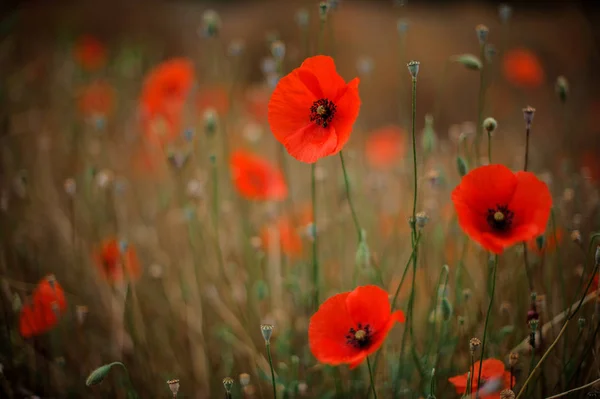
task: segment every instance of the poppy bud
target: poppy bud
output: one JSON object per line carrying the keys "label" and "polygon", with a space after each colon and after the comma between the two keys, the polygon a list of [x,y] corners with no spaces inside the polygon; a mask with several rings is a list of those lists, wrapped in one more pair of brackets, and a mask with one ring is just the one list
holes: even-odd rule
{"label": "poppy bud", "polygon": [[524,119],[526,123],[526,127],[529,129],[531,126],[535,112],[536,110],[530,106],[525,107],[523,110]]}
{"label": "poppy bud", "polygon": [[319,5],[319,14],[322,21],[325,21],[326,18],[328,13],[329,9],[327,2],[323,1],[321,1]]}
{"label": "poppy bud", "polygon": [[497,127],[497,122],[494,118],[490,117],[489,117],[484,120],[483,125],[484,129],[490,134],[494,132]]}
{"label": "poppy bud", "polygon": [[410,61],[407,65],[409,71],[413,79],[416,79],[419,72],[420,62],[416,61]]}
{"label": "poppy bud", "polygon": [[416,219],[416,226],[420,229],[424,228],[429,220],[429,217],[426,212],[422,211],[423,212],[419,212],[415,215]]}
{"label": "poppy bud", "polygon": [[298,25],[299,26],[303,28],[308,26],[309,22],[309,12],[305,9],[299,9],[295,14],[295,20]]}
{"label": "poppy bud", "polygon": [[532,319],[529,321],[529,325],[532,331],[532,332],[536,332],[539,325],[539,319]]}
{"label": "poppy bud", "polygon": [[222,381],[226,392],[229,393],[231,393],[231,391],[234,381],[231,377],[225,377]]}
{"label": "poppy bud", "polygon": [[512,7],[506,4],[501,4],[499,7],[499,16],[501,20],[503,23],[507,23],[510,19],[512,15]]}
{"label": "poppy bud", "polygon": [[271,53],[273,57],[277,60],[282,60],[285,56],[286,51],[286,47],[284,43],[280,40],[276,40],[271,43]]}
{"label": "poppy bud", "polygon": [[370,250],[363,234],[364,230],[361,233],[361,237],[355,256],[356,265],[365,269],[370,268],[370,259],[371,257]]}
{"label": "poppy bud", "polygon": [[239,377],[240,384],[244,387],[248,386],[250,382],[250,375],[247,373],[241,373]]}
{"label": "poppy bud", "polygon": [[473,353],[478,349],[481,344],[481,340],[477,338],[473,337],[475,338],[471,338],[469,342],[469,349],[471,353]]}
{"label": "poppy bud", "polygon": [[468,167],[466,161],[466,160],[459,156],[458,156],[456,161],[457,163],[457,167],[460,177],[464,177],[467,173],[468,171]]}
{"label": "poppy bud", "polygon": [[485,44],[487,42],[487,38],[489,33],[489,29],[487,26],[480,24],[481,25],[477,25],[475,30],[476,30],[478,40],[481,45]]}
{"label": "poppy bud", "polygon": [[566,102],[567,97],[569,90],[569,84],[567,80],[564,76],[559,76],[557,79],[555,86],[555,90],[560,99],[562,103]]}
{"label": "poppy bud", "polygon": [[202,16],[203,25],[202,30],[203,36],[208,37],[214,37],[218,35],[220,30],[221,24],[221,20],[219,15],[216,11],[208,9],[204,12]]}
{"label": "poppy bud", "polygon": [[481,60],[477,57],[471,54],[461,54],[463,55],[458,55],[451,57],[451,61],[459,63],[463,65],[468,69],[473,70],[482,70],[482,64]]}
{"label": "poppy bud", "polygon": [[218,117],[217,113],[215,109],[209,107],[204,111],[203,116],[204,132],[210,137],[216,133],[218,124]]}
{"label": "poppy bud", "polygon": [[266,344],[270,344],[270,341],[272,334],[274,326],[269,324],[263,324],[259,327],[261,328],[261,332],[265,341]]}
{"label": "poppy bud", "polygon": [[180,387],[180,383],[178,379],[173,379],[167,381],[169,388],[173,394],[174,399],[176,397]]}

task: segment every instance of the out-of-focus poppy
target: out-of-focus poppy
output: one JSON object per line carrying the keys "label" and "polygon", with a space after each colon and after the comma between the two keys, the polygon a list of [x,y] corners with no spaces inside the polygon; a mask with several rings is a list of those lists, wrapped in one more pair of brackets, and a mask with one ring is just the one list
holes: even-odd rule
{"label": "out-of-focus poppy", "polygon": [[564,231],[560,228],[556,228],[556,236],[552,232],[548,232],[544,238],[543,245],[541,249],[539,247],[537,242],[537,238],[529,241],[528,246],[531,251],[539,255],[554,251],[561,242],[564,235]]}
{"label": "out-of-focus poppy", "polygon": [[[471,377],[471,386],[473,394],[472,396],[475,397],[475,392],[480,388],[479,395],[480,399],[500,399],[500,392],[504,389],[509,389],[511,386],[511,379],[510,372],[505,370],[504,362],[496,359],[487,359],[483,361],[481,372],[481,387],[478,388],[480,361],[474,363]],[[465,374],[449,378],[449,382],[453,384],[458,394],[465,394],[469,375]],[[514,377],[513,384],[514,386]]]}
{"label": "out-of-focus poppy", "polygon": [[333,59],[327,56],[314,56],[305,60],[300,67],[280,79],[271,97],[268,108],[268,118],[271,129],[276,139],[285,146],[290,155],[302,162],[313,163],[321,158],[338,153],[348,141],[355,121],[359,115],[360,101],[358,90],[359,79],[355,78],[347,84],[337,72]]}
{"label": "out-of-focus poppy", "polygon": [[74,58],[82,68],[89,71],[93,71],[102,68],[106,63],[106,49],[103,43],[96,38],[90,35],[82,35],[76,42],[74,48]]}
{"label": "out-of-focus poppy", "polygon": [[401,127],[390,125],[378,129],[372,132],[369,136],[366,143],[365,150],[366,159],[370,167],[377,169],[386,169],[393,166],[403,157],[405,149],[405,133]]}
{"label": "out-of-focus poppy", "polygon": [[128,244],[121,242],[114,238],[108,238],[102,242],[98,248],[94,251],[93,256],[96,265],[102,277],[111,283],[118,283],[126,280],[135,280],[141,276],[141,267],[134,247]]}
{"label": "out-of-focus poppy", "polygon": [[112,86],[106,82],[101,81],[97,81],[84,88],[78,98],[78,108],[80,113],[86,118],[102,117],[103,118],[109,116],[113,109],[115,98],[115,92]]}
{"label": "out-of-focus poppy", "polygon": [[549,218],[552,201],[551,195],[546,184],[538,179],[533,173],[520,171],[515,173],[503,165],[488,165],[474,169],[464,176],[459,184],[453,191],[451,196],[456,210],[460,226],[470,238],[482,245],[486,249],[497,254],[518,242],[527,242],[544,233]]}
{"label": "out-of-focus poppy", "polygon": [[310,350],[317,360],[322,363],[332,365],[349,364],[351,368],[355,368],[364,361],[366,357],[379,349],[393,326],[397,322],[404,322],[405,318],[402,311],[391,312],[391,306],[386,291],[376,286],[371,285],[356,287],[353,291],[341,293],[331,297],[324,302],[310,320],[308,333]]}
{"label": "out-of-focus poppy", "polygon": [[273,224],[265,226],[261,229],[261,241],[265,250],[268,250],[273,244],[273,238],[275,238],[279,241],[282,252],[290,258],[297,258],[302,252],[302,241],[298,230],[289,216],[284,216],[280,218]]}
{"label": "out-of-focus poppy", "polygon": [[267,160],[255,154],[241,150],[237,150],[232,154],[230,163],[233,181],[238,193],[243,197],[250,200],[273,201],[282,201],[288,196],[288,189],[283,174],[280,169],[273,165]]}
{"label": "out-of-focus poppy", "polygon": [[538,87],[544,82],[545,76],[544,71],[538,58],[532,51],[524,48],[517,48],[508,51],[504,54],[503,61],[503,72],[506,80],[514,86],[525,88],[533,88]]}
{"label": "out-of-focus poppy", "polygon": [[210,108],[214,109],[221,116],[225,115],[229,109],[230,105],[229,96],[226,88],[222,86],[214,86],[206,87],[199,90],[196,96],[196,107],[201,116],[204,111]]}
{"label": "out-of-focus poppy", "polygon": [[36,287],[32,295],[32,302],[24,305],[21,309],[19,324],[19,333],[25,338],[39,335],[49,331],[56,326],[61,316],[65,313],[67,306],[66,299],[62,288],[53,275],[48,275],[41,280]]}
{"label": "out-of-focus poppy", "polygon": [[163,62],[154,68],[146,77],[141,94],[140,102],[144,127],[146,134],[152,140],[157,140],[162,146],[181,134],[180,129],[182,113],[195,78],[193,64],[187,58],[175,58]]}

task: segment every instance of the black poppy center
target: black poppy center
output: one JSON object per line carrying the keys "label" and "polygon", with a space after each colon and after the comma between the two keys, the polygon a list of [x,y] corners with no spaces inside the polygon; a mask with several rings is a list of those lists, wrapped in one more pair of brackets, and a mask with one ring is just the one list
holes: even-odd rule
{"label": "black poppy center", "polygon": [[310,121],[314,122],[318,125],[323,127],[327,127],[330,123],[334,116],[336,112],[336,108],[335,104],[331,101],[327,99],[321,99],[314,102],[310,109]]}
{"label": "black poppy center", "polygon": [[372,336],[372,332],[369,324],[363,326],[361,323],[356,324],[358,329],[350,328],[346,337],[348,345],[352,345],[356,348],[363,348],[369,345],[371,341]]}
{"label": "black poppy center", "polygon": [[493,230],[500,231],[505,231],[509,229],[512,223],[513,218],[515,214],[505,205],[497,205],[496,208],[488,209],[487,221],[490,226]]}

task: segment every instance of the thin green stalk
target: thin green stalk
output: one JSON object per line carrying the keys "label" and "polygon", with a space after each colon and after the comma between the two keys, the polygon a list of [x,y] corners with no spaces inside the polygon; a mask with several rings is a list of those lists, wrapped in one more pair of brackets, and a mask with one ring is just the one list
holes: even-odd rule
{"label": "thin green stalk", "polygon": [[370,381],[373,395],[374,399],[377,399],[377,395],[375,387],[373,371],[372,370],[370,360],[368,356],[367,358],[367,364],[369,372],[370,377]]}
{"label": "thin green stalk", "polygon": [[312,213],[312,254],[313,274],[313,278],[314,300],[313,305],[316,311],[319,304],[319,269],[317,251],[318,253],[318,236],[317,231],[316,208],[317,203],[316,198],[316,179],[315,175],[316,163],[311,164],[311,191]]}
{"label": "thin green stalk", "polygon": [[600,268],[600,263],[597,263],[594,268],[594,270],[590,277],[586,288],[584,291],[576,309],[568,316],[562,328],[557,336],[553,342],[546,351],[542,357],[537,364],[534,370],[529,375],[527,379],[524,383],[516,398],[519,399],[525,392],[527,386],[533,377],[538,368],[540,368],[545,360],[549,355],[565,332],[569,323],[577,313],[581,307],[593,282],[594,276],[598,271],[599,266]]}
{"label": "thin green stalk", "polygon": [[273,398],[276,399],[277,397],[277,392],[276,387],[275,376],[272,359],[270,346],[270,342],[266,341],[266,349],[271,372],[273,391]]}
{"label": "thin green stalk", "polygon": [[213,189],[213,225],[215,237],[215,243],[216,255],[218,259],[219,268],[223,274],[225,272],[221,247],[220,241],[219,226],[219,203],[218,170],[216,160],[211,156],[212,167]]}
{"label": "thin green stalk", "polygon": [[343,151],[340,151],[339,154],[341,162],[344,179],[346,193],[348,202],[351,212],[357,235],[359,243],[362,239],[362,230],[351,198],[350,189],[350,185],[343,154]]}
{"label": "thin green stalk", "polygon": [[472,386],[474,375],[474,351],[471,351],[471,356],[470,367],[468,384],[466,392],[469,396],[472,394]]}
{"label": "thin green stalk", "polygon": [[485,45],[481,43],[480,48],[480,58],[482,62],[481,64],[482,66],[480,72],[480,80],[478,98],[478,107],[477,128],[475,140],[475,165],[479,165],[480,149],[480,145],[481,137],[483,133],[483,116],[485,96],[485,76],[484,72],[486,68],[485,67]]}
{"label": "thin green stalk", "polygon": [[529,150],[530,133],[531,129],[530,124],[527,124],[526,129],[526,139],[525,152],[524,167],[524,171],[528,170]]}
{"label": "thin green stalk", "polygon": [[479,389],[481,386],[481,375],[483,363],[484,358],[488,324],[493,304],[496,282],[496,277],[498,261],[498,255],[495,255],[493,268],[492,275],[492,283],[490,296],[490,300],[488,308],[484,325],[483,339],[482,340],[480,362],[478,376],[478,385],[477,383],[478,390],[476,394],[476,399],[479,398]]}
{"label": "thin green stalk", "polygon": [[492,164],[492,143],[491,132],[488,131],[488,160],[489,164]]}
{"label": "thin green stalk", "polygon": [[589,383],[579,387],[570,390],[547,398],[545,399],[553,399],[561,397],[566,396],[574,392],[587,388],[592,387],[599,382],[600,382],[600,378]]}

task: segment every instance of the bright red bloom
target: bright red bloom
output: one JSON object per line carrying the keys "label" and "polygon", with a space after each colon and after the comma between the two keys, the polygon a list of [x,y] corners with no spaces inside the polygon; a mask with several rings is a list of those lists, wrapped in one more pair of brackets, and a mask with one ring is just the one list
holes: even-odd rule
{"label": "bright red bloom", "polygon": [[507,51],[503,58],[503,69],[504,75],[507,81],[517,87],[530,88],[534,88],[539,86],[544,82],[545,76],[544,71],[536,55],[528,49],[520,48]]}
{"label": "bright red bloom", "polygon": [[67,306],[66,299],[62,288],[53,275],[48,275],[39,282],[32,295],[33,298],[32,303],[26,304],[21,308],[19,327],[20,334],[25,338],[42,334],[52,329],[57,324],[60,317],[65,313]]}
{"label": "bright red bloom", "polygon": [[146,78],[143,87],[140,100],[143,114],[143,121],[145,129],[147,135],[163,144],[180,135],[180,126],[183,109],[194,81],[194,69],[190,60],[183,58],[176,58],[165,61],[153,69]]}
{"label": "bright red bloom", "polygon": [[310,349],[315,358],[322,363],[332,365],[349,364],[351,369],[357,367],[366,357],[379,349],[395,322],[404,322],[405,318],[402,311],[391,312],[391,308],[387,292],[376,286],[371,285],[357,287],[353,291],[338,294],[331,297],[325,301],[311,318],[308,332]]}
{"label": "bright red bloom", "polygon": [[314,56],[305,60],[299,68],[294,69],[291,73],[280,79],[271,97],[268,108],[268,118],[271,129],[276,139],[285,146],[290,155],[302,162],[313,163],[323,157],[338,153],[349,139],[353,125],[358,116],[360,105],[358,89],[359,78],[355,78],[347,84],[337,72],[333,59],[327,56]]}
{"label": "bright red bloom", "polygon": [[78,107],[81,114],[85,117],[90,117],[99,116],[106,117],[112,112],[114,104],[115,94],[113,87],[109,84],[102,81],[91,83],[91,84],[83,89],[78,99]]}
{"label": "bright red bloom", "polygon": [[116,283],[121,282],[126,279],[131,280],[137,279],[141,274],[141,269],[137,255],[133,246],[129,245],[122,249],[120,244],[115,238],[110,238],[105,240],[101,243],[100,247],[95,250],[93,257],[100,273],[105,279],[111,283]]}
{"label": "bright red bloom", "polygon": [[282,201],[288,196],[288,189],[282,172],[267,160],[257,155],[239,149],[232,154],[230,163],[233,181],[238,193],[243,197],[250,200],[263,200]]}
{"label": "bright red bloom", "polygon": [[[481,373],[481,378],[482,388],[479,394],[479,398],[484,399],[500,399],[499,392],[505,389],[509,389],[511,384],[510,377],[510,372],[505,370],[504,362],[496,359],[487,359],[483,361]],[[468,380],[468,373],[465,374],[449,378],[449,382],[453,384],[458,394],[465,394]],[[471,382],[472,392],[472,397],[476,397],[475,393],[478,388],[480,361],[474,363]],[[490,383],[487,387],[484,383]],[[513,377],[513,385],[515,380]]]}
{"label": "bright red bloom", "polygon": [[405,150],[405,135],[403,129],[397,126],[390,125],[385,127],[380,128],[372,132],[369,136],[366,143],[365,150],[366,160],[371,167],[377,169],[386,169],[396,164],[403,155]]}
{"label": "bright red bloom", "polygon": [[106,63],[106,50],[104,45],[95,37],[88,35],[83,35],[76,41],[74,49],[74,56],[76,60],[81,66],[84,69],[90,71],[96,70],[102,68]]}
{"label": "bright red bloom", "polygon": [[504,249],[520,242],[527,242],[544,233],[549,218],[552,201],[547,185],[530,172],[520,172],[514,173],[504,165],[496,165],[481,166],[471,171],[462,178],[461,182],[453,191],[451,196],[458,216],[458,222],[467,235],[488,250],[497,254],[502,253]]}

